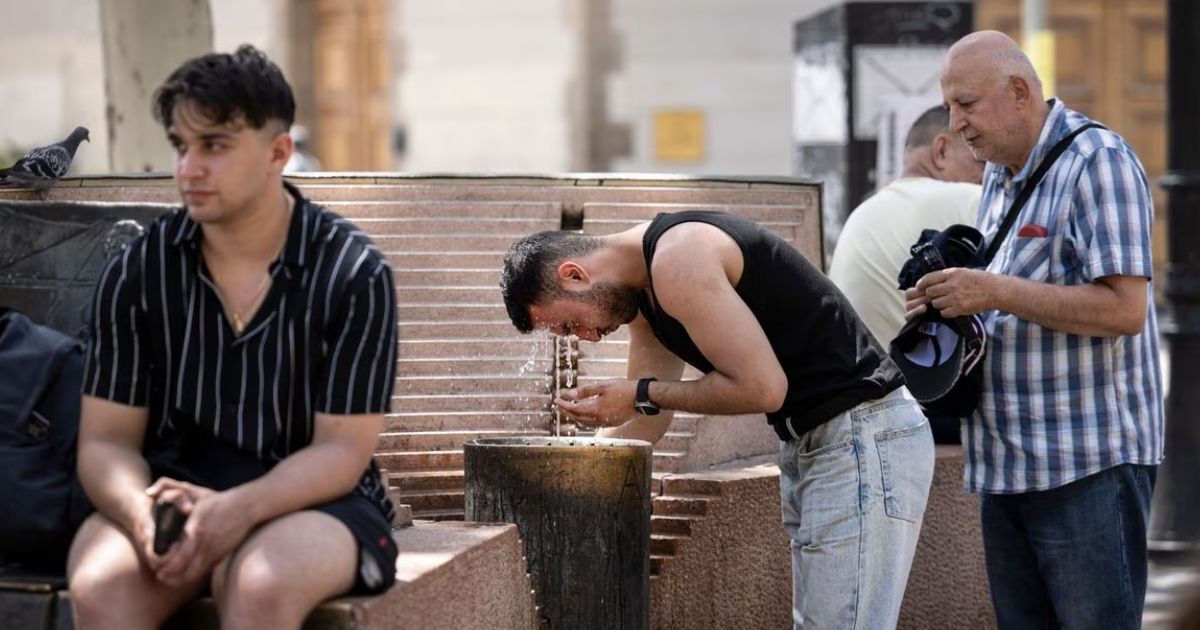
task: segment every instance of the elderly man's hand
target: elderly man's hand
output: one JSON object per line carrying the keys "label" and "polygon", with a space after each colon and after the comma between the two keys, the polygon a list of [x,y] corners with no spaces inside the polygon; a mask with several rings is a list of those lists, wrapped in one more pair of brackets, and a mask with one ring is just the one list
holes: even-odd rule
{"label": "elderly man's hand", "polygon": [[921,314],[930,306],[940,312],[941,316],[948,318],[971,315],[996,308],[995,298],[999,276],[983,270],[963,268],[950,268],[928,273],[918,281],[916,287],[906,292],[906,318],[910,319]]}
{"label": "elderly man's hand", "polygon": [[629,420],[634,413],[634,402],[636,394],[636,381],[621,379],[602,382],[562,391],[560,396],[553,403],[570,418],[582,426],[594,428],[619,426]]}
{"label": "elderly man's hand", "polygon": [[924,291],[916,287],[912,287],[904,291],[905,305],[905,320],[908,321],[923,314],[927,310],[930,299],[925,295]]}

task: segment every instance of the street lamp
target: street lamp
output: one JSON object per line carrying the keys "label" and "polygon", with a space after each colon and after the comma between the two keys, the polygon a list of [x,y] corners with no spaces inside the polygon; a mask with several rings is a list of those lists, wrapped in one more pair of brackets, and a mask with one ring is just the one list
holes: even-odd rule
{"label": "street lamp", "polygon": [[1152,552],[1167,558],[1178,558],[1200,550],[1200,479],[1200,388],[1194,383],[1200,371],[1200,246],[1196,239],[1200,232],[1200,116],[1200,87],[1195,83],[1194,62],[1200,55],[1200,4],[1190,0],[1170,0],[1168,7],[1168,172],[1161,181],[1169,195],[1168,252],[1165,293],[1173,315],[1173,324],[1163,328],[1169,342],[1171,387],[1166,406],[1166,456],[1160,471],[1152,508],[1149,541]]}

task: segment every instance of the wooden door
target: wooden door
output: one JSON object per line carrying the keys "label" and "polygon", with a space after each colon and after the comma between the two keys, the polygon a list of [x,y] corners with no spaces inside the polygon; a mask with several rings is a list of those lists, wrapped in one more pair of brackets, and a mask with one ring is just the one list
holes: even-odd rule
{"label": "wooden door", "polygon": [[391,106],[388,34],[388,0],[317,0],[314,4],[313,100],[316,110],[316,150],[325,171],[363,171],[392,169],[390,112]]}
{"label": "wooden door", "polygon": [[[1140,157],[1151,182],[1156,214],[1154,241],[1155,266],[1160,271],[1166,260],[1166,194],[1158,184],[1166,168],[1166,0],[1046,0],[1048,22],[1055,35],[1056,94],[1067,105],[1101,122],[1124,136]],[[1020,41],[1020,0],[977,0],[975,28],[1000,30]]]}

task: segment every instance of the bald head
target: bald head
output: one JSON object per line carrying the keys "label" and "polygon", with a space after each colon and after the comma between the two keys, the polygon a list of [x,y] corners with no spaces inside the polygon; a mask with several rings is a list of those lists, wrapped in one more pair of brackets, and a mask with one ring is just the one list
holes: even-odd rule
{"label": "bald head", "polygon": [[942,73],[964,66],[993,80],[1003,81],[1013,77],[1020,77],[1036,88],[1037,98],[1041,99],[1041,82],[1031,62],[1013,39],[1004,33],[997,31],[978,31],[965,36],[949,48]]}
{"label": "bald head", "polygon": [[1033,66],[1014,40],[998,31],[979,31],[963,37],[949,49],[940,77],[944,102],[950,113],[949,129],[964,138],[977,158],[1006,166],[1014,172],[1020,171],[1036,142],[1049,111],[1043,95],[1041,83]]}

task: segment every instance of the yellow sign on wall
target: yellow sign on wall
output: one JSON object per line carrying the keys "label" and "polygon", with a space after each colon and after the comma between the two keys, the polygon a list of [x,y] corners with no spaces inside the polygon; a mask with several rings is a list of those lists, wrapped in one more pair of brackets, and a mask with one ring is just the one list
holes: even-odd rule
{"label": "yellow sign on wall", "polygon": [[1056,71],[1055,48],[1055,36],[1052,30],[1039,30],[1034,35],[1025,52],[1030,59],[1042,83],[1043,97],[1048,98],[1055,96]]}
{"label": "yellow sign on wall", "polygon": [[705,114],[697,110],[674,109],[657,111],[654,115],[654,148],[655,160],[663,162],[693,162],[703,160],[705,153]]}

